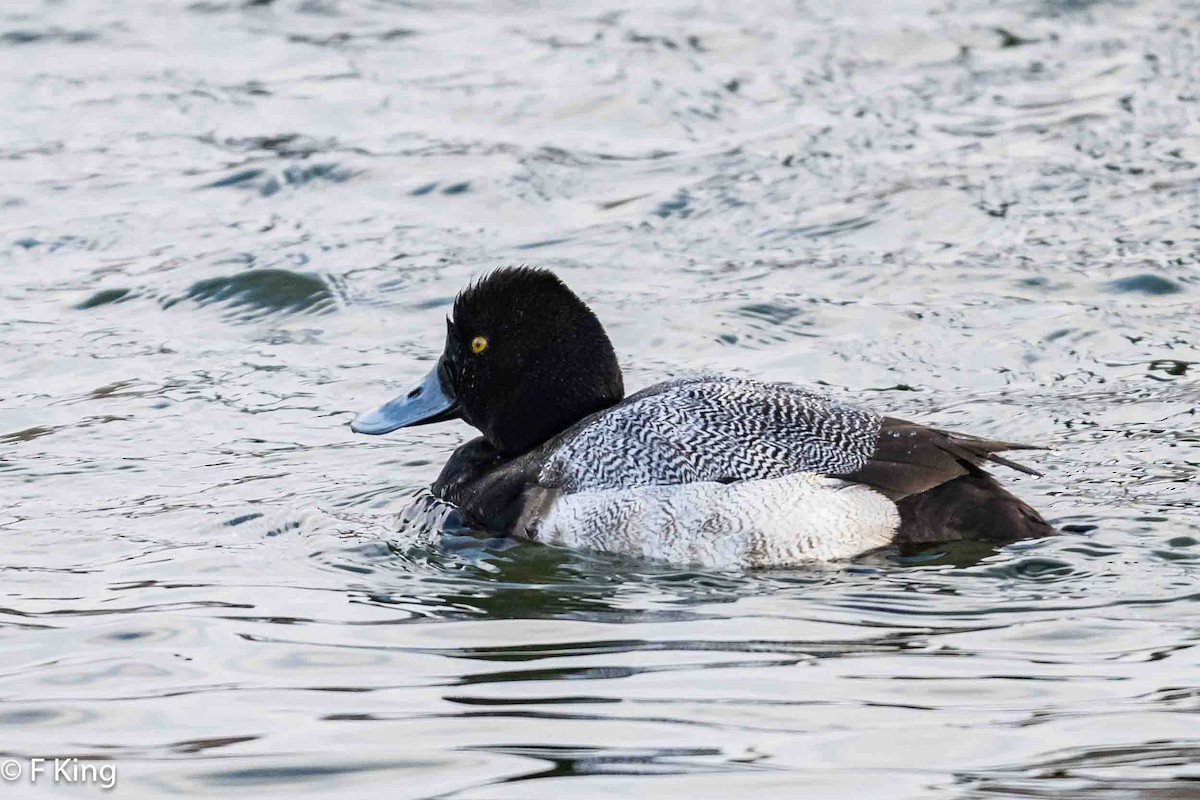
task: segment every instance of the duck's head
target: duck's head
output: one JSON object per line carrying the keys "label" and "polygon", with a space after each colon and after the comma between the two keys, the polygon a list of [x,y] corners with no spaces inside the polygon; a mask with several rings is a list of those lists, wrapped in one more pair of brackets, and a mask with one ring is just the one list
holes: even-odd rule
{"label": "duck's head", "polygon": [[434,369],[408,393],[355,418],[350,427],[357,433],[382,434],[406,427],[459,418],[481,431],[494,447],[505,454],[528,451],[588,415],[618,403],[624,395],[622,375],[611,342],[594,313],[549,270],[523,267],[498,269],[459,293],[448,321],[445,348]]}

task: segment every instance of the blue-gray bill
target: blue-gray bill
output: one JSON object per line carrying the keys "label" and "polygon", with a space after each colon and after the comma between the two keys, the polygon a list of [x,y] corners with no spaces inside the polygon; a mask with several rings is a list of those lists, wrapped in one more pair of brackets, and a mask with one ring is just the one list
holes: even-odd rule
{"label": "blue-gray bill", "polygon": [[440,362],[409,392],[377,408],[360,413],[351,423],[352,430],[357,433],[375,435],[384,434],[403,428],[457,418],[459,414],[457,399]]}

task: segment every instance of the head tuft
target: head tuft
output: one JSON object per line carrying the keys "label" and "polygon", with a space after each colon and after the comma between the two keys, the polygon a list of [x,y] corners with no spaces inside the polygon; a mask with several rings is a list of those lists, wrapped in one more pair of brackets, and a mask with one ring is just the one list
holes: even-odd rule
{"label": "head tuft", "polygon": [[452,317],[455,325],[469,325],[473,322],[502,320],[514,314],[520,316],[533,309],[556,309],[562,312],[571,311],[593,316],[591,310],[552,272],[543,268],[524,266],[498,268],[480,278],[459,292],[453,306]]}

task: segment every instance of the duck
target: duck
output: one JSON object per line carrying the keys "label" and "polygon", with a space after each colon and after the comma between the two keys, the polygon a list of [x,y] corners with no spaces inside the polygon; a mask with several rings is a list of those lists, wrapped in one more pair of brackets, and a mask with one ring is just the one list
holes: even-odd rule
{"label": "duck", "polygon": [[498,268],[458,292],[447,320],[444,348],[433,369],[408,392],[354,418],[349,427],[358,434],[376,435],[459,418],[482,434],[456,448],[429,489],[434,497],[456,509],[467,527],[495,535],[669,563],[714,568],[779,568],[850,559],[888,546],[923,546],[970,539],[998,545],[1056,533],[1032,507],[1004,489],[985,468],[1000,466],[1035,476],[1039,472],[1000,455],[1008,451],[1046,449],[952,432],[880,414],[790,384],[723,375],[704,375],[667,380],[627,396],[616,352],[598,316],[556,275],[547,269],[525,266]]}

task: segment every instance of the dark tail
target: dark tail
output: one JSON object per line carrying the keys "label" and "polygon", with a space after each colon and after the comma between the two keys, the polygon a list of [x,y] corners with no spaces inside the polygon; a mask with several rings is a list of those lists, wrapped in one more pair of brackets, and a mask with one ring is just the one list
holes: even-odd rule
{"label": "dark tail", "polygon": [[992,542],[1003,542],[1049,536],[1057,533],[1035,510],[1000,486],[998,482],[985,472],[974,470],[967,474],[936,486],[926,491],[904,497],[897,502],[901,518],[901,525],[896,538],[897,544],[916,544],[963,540],[980,540]]}

